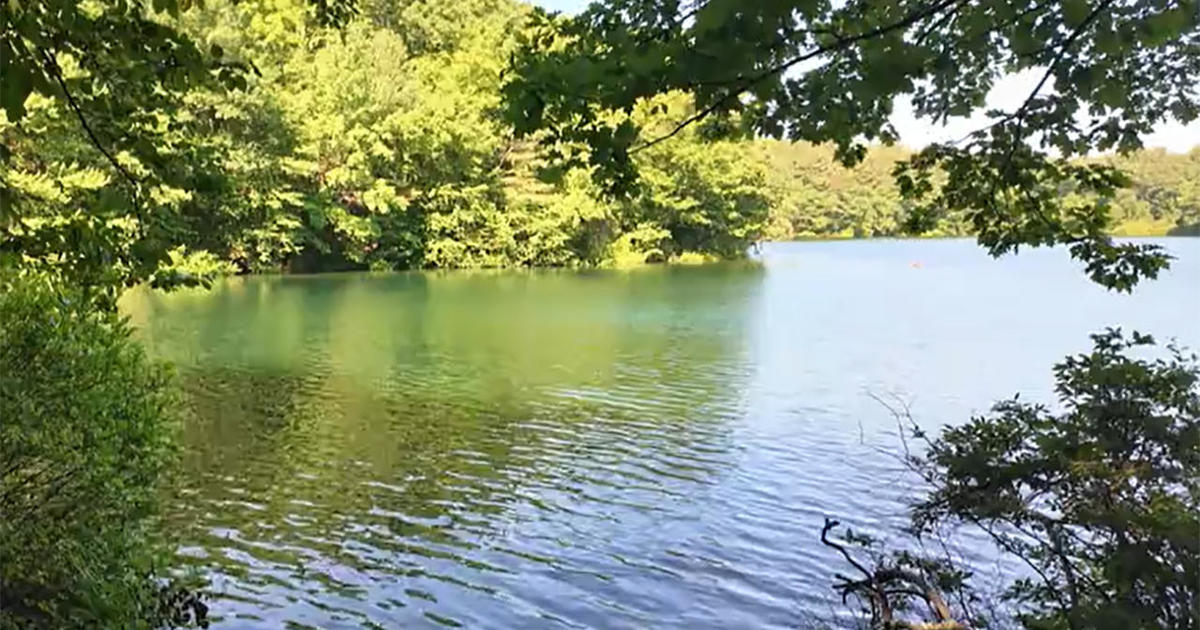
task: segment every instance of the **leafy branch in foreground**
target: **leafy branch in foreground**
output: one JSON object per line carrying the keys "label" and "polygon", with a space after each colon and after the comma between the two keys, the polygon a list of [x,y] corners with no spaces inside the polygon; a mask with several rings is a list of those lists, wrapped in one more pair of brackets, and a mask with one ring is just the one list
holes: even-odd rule
{"label": "leafy branch in foreground", "polygon": [[[180,270],[171,256],[182,244],[178,203],[203,185],[181,181],[181,173],[210,157],[168,141],[190,125],[185,96],[200,90],[246,90],[248,76],[257,72],[252,63],[226,55],[221,47],[180,27],[182,17],[204,3],[187,0],[40,0],[0,2],[0,199],[0,266],[23,266],[26,258],[37,259],[40,272],[54,270],[86,290],[85,297],[111,309],[118,289],[144,281],[162,287],[204,284],[209,280]],[[301,10],[312,22],[338,26],[353,17],[355,0],[310,0]],[[66,112],[78,141],[61,138],[50,147],[43,136],[62,128],[57,111]],[[115,177],[116,187],[96,169],[83,174],[85,183],[62,174],[81,163],[96,162]],[[210,168],[192,180],[215,181],[218,169]],[[57,216],[45,217],[44,208],[53,207]]]}
{"label": "leafy branch in foreground", "polygon": [[[574,18],[540,14],[512,62],[505,90],[506,116],[519,133],[534,134],[551,146],[587,145],[594,172],[612,192],[624,194],[637,185],[637,167],[631,155],[698,123],[721,131],[835,144],[837,157],[848,166],[862,161],[872,140],[890,144],[900,139],[890,120],[897,97],[910,98],[916,116],[936,123],[982,110],[988,93],[1004,75],[1026,71],[1038,77],[1035,87],[1014,111],[986,111],[990,124],[959,142],[934,144],[899,166],[895,177],[912,214],[907,229],[920,233],[950,214],[975,227],[981,244],[994,256],[1014,251],[1021,245],[1067,244],[1094,280],[1114,290],[1127,290],[1141,278],[1153,278],[1169,261],[1158,247],[1118,245],[1108,237],[1107,201],[1127,179],[1109,167],[1073,164],[1071,158],[1097,151],[1132,152],[1155,125],[1170,120],[1189,122],[1200,116],[1200,5],[1196,1],[1082,0],[1047,2],[1040,0],[930,0],[750,3],[733,0],[614,0],[595,4]],[[624,116],[648,98],[675,90],[691,93],[695,109],[677,114],[677,126],[648,137]],[[1095,194],[1090,203],[1062,203],[1068,190]]]}
{"label": "leafy branch in foreground", "polygon": [[[1195,629],[1200,623],[1200,464],[1200,371],[1196,356],[1169,344],[1165,357],[1140,358],[1156,344],[1150,336],[1111,329],[1093,336],[1094,348],[1090,353],[1068,357],[1054,368],[1059,409],[1012,399],[998,403],[990,414],[944,430],[938,438],[927,441],[924,453],[906,455],[907,464],[922,477],[930,489],[912,508],[913,531],[919,540],[940,537],[961,527],[986,534],[1005,555],[1021,561],[1025,575],[1013,581],[1001,597],[1022,626],[1031,629]],[[902,553],[870,570],[858,566],[865,580],[842,579],[834,588],[871,601],[872,620],[886,628],[882,604],[893,584],[906,579],[889,571],[903,559],[920,567],[923,561]],[[905,411],[899,414],[913,433],[922,436]],[[957,582],[941,588],[942,594],[963,587]],[[833,526],[827,521],[821,540]]]}
{"label": "leafy branch in foreground", "polygon": [[54,287],[48,277],[0,278],[0,456],[0,628],[139,628],[203,617],[203,605],[188,590],[161,582],[170,548],[151,522],[157,506],[158,485],[174,459],[177,403],[167,367],[148,359],[143,349],[131,340],[128,323],[113,313],[94,311],[77,290]]}

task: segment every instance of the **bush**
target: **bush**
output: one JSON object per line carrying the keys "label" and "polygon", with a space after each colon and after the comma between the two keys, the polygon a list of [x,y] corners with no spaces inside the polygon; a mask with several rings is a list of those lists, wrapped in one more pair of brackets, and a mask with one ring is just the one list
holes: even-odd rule
{"label": "bush", "polygon": [[1200,593],[1200,370],[1196,357],[1170,344],[1164,357],[1141,358],[1156,346],[1151,336],[1110,330],[1093,336],[1094,351],[1067,358],[1054,369],[1059,410],[1014,399],[998,403],[991,414],[946,430],[915,463],[934,489],[914,507],[913,518],[917,529],[929,534],[939,525],[975,525],[990,535],[1000,548],[1026,562],[1035,575],[1013,583],[1005,598],[1017,605],[1023,626],[1032,630],[1065,628],[1196,630]]}
{"label": "bush", "polygon": [[52,288],[49,283],[23,280],[14,284],[0,282],[0,597],[0,627],[149,627],[161,625],[162,603],[171,597],[152,576],[164,547],[157,543],[149,519],[154,510],[158,479],[171,457],[174,410],[168,370],[148,360],[140,347],[129,338],[129,327],[114,314],[93,312],[77,294]]}
{"label": "bush", "polygon": [[[1054,368],[1058,404],[1054,407],[1012,399],[997,403],[991,413],[947,429],[905,460],[928,484],[928,492],[912,507],[913,533],[930,544],[961,527],[988,535],[1004,556],[1029,570],[1001,593],[996,612],[976,606],[990,594],[968,583],[971,572],[948,565],[944,556],[914,555],[905,550],[884,554],[877,541],[849,531],[838,541],[827,536],[839,523],[828,519],[820,539],[839,551],[862,577],[837,579],[836,590],[863,603],[873,627],[981,627],[986,614],[997,626],[1035,630],[1196,630],[1200,625],[1200,410],[1200,367],[1196,356],[1171,345],[1157,353],[1151,336],[1111,329],[1093,336],[1093,352],[1068,357]],[[906,413],[897,413],[915,438],[926,439]],[[898,621],[898,615],[919,616],[929,610],[933,621]]]}

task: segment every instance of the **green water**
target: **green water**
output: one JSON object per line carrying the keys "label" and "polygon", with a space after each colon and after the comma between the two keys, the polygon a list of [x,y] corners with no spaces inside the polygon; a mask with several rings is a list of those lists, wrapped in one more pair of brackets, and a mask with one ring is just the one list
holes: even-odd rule
{"label": "green water", "polygon": [[187,411],[183,468],[167,512],[184,560],[210,577],[216,627],[529,627],[798,627],[837,608],[827,585],[839,565],[816,540],[824,514],[866,529],[886,529],[902,519],[902,501],[914,489],[885,451],[897,449],[893,420],[870,395],[899,393],[928,427],[957,421],[1014,392],[1049,399],[1049,365],[1066,353],[1088,348],[1087,332],[1118,323],[1200,346],[1200,240],[1164,240],[1179,259],[1173,272],[1132,296],[1111,295],[1089,284],[1061,252],[1039,251],[994,262],[965,240],[769,244],[758,263],[611,271],[559,271],[236,278],[207,293],[129,294],[122,304],[153,353],[177,364]]}

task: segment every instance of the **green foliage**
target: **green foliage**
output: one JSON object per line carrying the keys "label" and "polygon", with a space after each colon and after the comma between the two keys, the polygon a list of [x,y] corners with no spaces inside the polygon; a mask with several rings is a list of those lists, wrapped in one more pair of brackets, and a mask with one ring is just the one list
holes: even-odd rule
{"label": "green foliage", "polygon": [[[957,567],[949,558],[930,557],[905,550],[887,552],[878,538],[844,527],[840,540],[830,536],[841,523],[827,517],[819,538],[823,544],[838,551],[850,566],[859,573],[855,578],[837,573],[833,587],[845,604],[855,599],[867,617],[872,629],[889,630],[896,628],[936,628],[940,630],[961,630],[968,627],[962,620],[969,620],[972,627],[989,628],[988,618],[974,612],[983,602],[973,588],[971,572]],[[907,619],[922,618],[930,614],[934,619],[928,622],[912,622]]]}
{"label": "green foliage", "polygon": [[[58,2],[5,4],[6,87],[23,95],[0,126],[5,165],[0,181],[0,268],[57,274],[109,308],[123,286],[197,284],[228,271],[611,264],[618,260],[671,260],[687,254],[730,258],[761,237],[974,233],[996,255],[1026,244],[1068,243],[1098,281],[1122,290],[1166,265],[1166,258],[1151,246],[1114,246],[1107,233],[1196,230],[1195,163],[1145,153],[1108,160],[1065,161],[1085,148],[1135,147],[1134,113],[1186,119],[1192,111],[1183,80],[1196,64],[1191,56],[1179,62],[1152,98],[1136,95],[1148,82],[1122,72],[1150,46],[1168,62],[1193,45],[1193,22],[1112,2],[1110,11],[1072,27],[1065,8],[1007,2],[831,7],[744,7],[726,2],[706,2],[686,21],[672,4],[626,2],[594,8],[576,20],[552,19],[508,0],[475,0],[447,5],[419,0],[209,2]],[[1099,60],[1123,87],[1075,91],[1108,114],[1085,147],[1060,118],[1076,109],[1058,96],[1037,96],[964,145],[931,147],[917,154],[853,144],[861,140],[893,138],[882,118],[896,93],[915,94],[919,112],[933,116],[970,110],[1001,67],[1019,70],[1052,54],[1062,55],[1051,71],[1057,86],[1068,61]],[[766,72],[814,51],[837,62],[803,72]],[[1047,47],[1014,57],[1027,22],[1045,30]],[[747,132],[833,144],[749,143],[726,139]],[[1037,123],[1061,160],[1022,143]],[[983,25],[1004,26],[997,42],[979,43],[966,36]],[[210,263],[183,269],[177,261],[181,247]],[[921,28],[922,44],[896,47],[897,38]],[[835,166],[834,158],[861,163],[856,171]],[[884,171],[899,166],[893,183]]]}
{"label": "green foliage", "polygon": [[[1121,291],[1165,268],[1167,257],[1154,246],[1113,243],[1107,233],[1123,224],[1188,233],[1200,225],[1199,154],[1133,153],[1154,124],[1200,116],[1200,12],[1195,1],[1031,0],[762,3],[710,0],[687,10],[675,1],[615,0],[572,18],[555,18],[510,1],[304,0],[47,0],[0,3],[0,278],[0,595],[0,625],[136,627],[186,619],[202,610],[187,593],[155,587],[157,548],[149,524],[156,480],[170,451],[170,401],[164,371],[146,360],[111,311],[122,287],[203,284],[214,275],[238,271],[594,265],[740,255],[760,237],[972,232],[996,256],[1026,245],[1067,244],[1095,281]],[[1020,581],[1010,593],[1028,627],[1195,627],[1198,494],[1196,368],[1178,353],[1157,363],[1126,356],[1149,339],[1099,335],[1095,353],[1070,359],[1057,369],[1063,412],[1011,401],[936,440],[918,465],[936,490],[915,512],[919,529],[963,522],[979,525],[1036,569],[1039,580]],[[989,112],[992,124],[957,143],[933,145],[913,154],[867,145],[897,140],[888,120],[896,96],[911,96],[918,116],[935,121],[975,111],[1001,74],[1026,69],[1043,72],[1038,88],[1013,112]],[[959,581],[966,578],[910,555],[879,557],[885,569]],[[746,142],[751,135],[785,138],[805,144]],[[1115,158],[1085,157],[1115,148]]]}
{"label": "green foliage", "polygon": [[155,137],[157,167],[151,168],[128,152],[117,154],[125,169],[139,178],[139,187],[144,193],[137,204],[132,204],[119,175],[114,176],[101,153],[77,130],[76,121],[55,101],[34,95],[27,100],[27,113],[19,125],[0,120],[0,136],[11,152],[3,173],[3,184],[7,197],[4,221],[0,222],[0,267],[16,272],[49,273],[84,290],[86,298],[111,309],[121,288],[146,280],[158,286],[204,283],[208,277],[171,273],[171,252],[180,246],[196,214],[212,196],[205,186],[202,172],[214,159],[200,148],[182,149],[176,133],[146,132]]}
{"label": "green foliage", "polygon": [[1119,225],[1142,224],[1144,230],[1165,231],[1170,234],[1189,235],[1200,235],[1200,148],[1195,148],[1185,155],[1173,155],[1160,150],[1139,152],[1124,156],[1109,158],[1115,167],[1129,174],[1133,185],[1119,191],[1110,204],[1110,213]]}
{"label": "green foliage", "polygon": [[[229,144],[230,137],[212,134],[215,121],[263,122],[266,103],[228,91],[245,90],[257,72],[244,57],[229,55],[218,41],[189,29],[200,9],[190,0],[52,0],[0,3],[0,72],[3,76],[0,124],[0,267],[54,274],[85,289],[85,298],[112,309],[119,288],[147,281],[157,286],[205,284],[210,278],[174,272],[171,252],[184,245],[199,250],[213,247],[287,249],[278,234],[291,226],[267,219],[255,199],[243,197],[242,180],[225,176],[233,172],[260,184],[268,206],[293,200],[269,190],[271,153]],[[292,24],[250,24],[261,30],[290,25],[294,44],[296,27],[342,25],[355,13],[353,0],[315,0],[290,6]],[[253,131],[270,136],[270,127],[262,126]]]}
{"label": "green foliage", "polygon": [[[635,157],[643,177],[636,193],[622,205],[622,216],[642,229],[661,230],[660,239],[645,239],[654,254],[666,260],[687,251],[706,253],[725,258],[737,258],[764,230],[771,199],[767,186],[766,165],[743,143],[728,141],[705,142],[696,129],[688,129],[669,141],[650,146]],[[637,112],[634,118],[644,120],[643,126],[650,129],[667,127],[691,111],[690,99],[679,93],[652,102],[646,112]]]}
{"label": "green foliage", "polygon": [[[610,264],[617,259],[668,260],[689,253],[738,258],[761,234],[768,199],[761,187],[763,169],[750,148],[729,143],[714,151],[701,148],[704,138],[690,132],[647,153],[641,161],[655,176],[638,196],[618,201],[606,198],[580,167],[552,171],[549,152],[534,142],[515,139],[499,117],[501,73],[529,11],[511,0],[476,0],[444,6],[424,2],[380,0],[361,4],[362,17],[335,31],[325,27],[302,0],[271,2],[211,2],[179,14],[146,18],[199,50],[209,50],[230,68],[254,68],[237,75],[236,90],[216,81],[181,81],[159,89],[161,98],[126,102],[109,93],[92,94],[90,70],[69,60],[60,61],[78,113],[61,97],[31,96],[24,117],[0,124],[9,157],[4,171],[7,220],[0,222],[0,267],[59,275],[110,308],[120,288],[142,282],[163,287],[206,283],[215,273],[238,272]],[[113,101],[146,104],[134,115],[108,116]],[[79,131],[80,114],[99,135],[98,143]],[[690,98],[677,95],[670,105],[678,113],[690,107]],[[197,261],[209,256],[205,264],[179,265],[184,249]]]}
{"label": "green foliage", "polygon": [[[1130,182],[1124,173],[1108,165],[1049,158],[1015,139],[1009,139],[1010,150],[981,157],[972,149],[937,144],[924,149],[907,161],[897,165],[895,176],[902,195],[917,204],[904,222],[909,231],[919,233],[955,215],[970,225],[980,244],[994,256],[1015,252],[1023,245],[1037,246],[1067,244],[1073,257],[1084,262],[1091,280],[1117,291],[1129,291],[1140,279],[1156,277],[1170,259],[1158,245],[1115,243],[1108,234],[1111,225],[1106,202]],[[943,180],[935,185],[937,175]]]}
{"label": "green foliage", "polygon": [[[909,154],[900,148],[880,148],[869,153],[862,163],[852,168],[844,167],[835,161],[833,147],[773,141],[759,143],[769,166],[770,184],[774,197],[767,237],[779,240],[820,237],[855,237],[896,236],[902,234],[903,202],[891,176],[895,164]],[[942,233],[960,233],[952,226],[942,226]]]}
{"label": "green foliage", "polygon": [[3,66],[3,175],[0,179],[0,228],[5,229],[4,250],[29,254],[43,271],[49,266],[111,306],[113,287],[149,280],[174,244],[176,208],[189,194],[176,177],[172,153],[163,143],[184,90],[201,85],[217,89],[244,84],[245,65],[222,58],[219,50],[207,52],[168,20],[191,3],[174,0],[119,0],[105,1],[52,0],[45,2],[7,2],[0,6],[0,56]]}
{"label": "green foliage", "polygon": [[44,281],[5,281],[0,296],[0,474],[0,627],[152,627],[163,621],[159,588],[152,578],[165,567],[149,519],[154,510],[158,478],[171,458],[175,405],[166,369],[148,360],[140,347],[130,340],[127,326],[113,314],[98,314],[74,291],[56,290]]}
{"label": "green foliage", "polygon": [[[1108,231],[1186,231],[1196,223],[1192,163],[1178,164],[1174,156],[1148,157],[1156,166],[1137,170],[1141,154],[1108,162],[1093,160],[1027,169],[1023,185],[992,190],[973,187],[998,171],[955,156],[958,149],[911,154],[892,148],[874,148],[853,171],[833,162],[855,148],[728,139],[754,127],[738,116],[705,109],[723,86],[691,86],[685,92],[630,85],[646,94],[607,108],[579,101],[594,122],[583,136],[553,129],[516,139],[509,124],[517,88],[527,85],[534,42],[562,25],[508,0],[476,0],[444,6],[417,0],[375,0],[358,5],[361,15],[336,32],[303,0],[216,2],[181,11],[131,13],[206,55],[187,58],[220,78],[159,82],[152,97],[92,87],[100,67],[65,53],[56,60],[77,111],[61,91],[27,97],[21,119],[0,123],[7,158],[3,175],[4,220],[0,222],[0,267],[58,274],[110,308],[120,288],[145,281],[156,286],[204,284],[216,273],[240,272],[611,264],[678,259],[686,255],[735,257],[760,238],[975,233],[994,254],[1022,245],[1070,242],[1096,279],[1120,289],[1162,267],[1166,260],[1154,249],[1112,245]],[[585,35],[556,35],[546,50],[576,54]],[[641,175],[610,197],[601,184],[618,179],[624,164]],[[825,139],[847,123],[838,108],[825,131],[795,137]],[[719,3],[708,3],[700,13],[717,28]],[[180,247],[207,264],[180,267]],[[630,77],[659,67],[637,56]],[[963,206],[1002,202],[1008,209],[982,212]],[[1119,188],[1125,181],[1110,165],[1134,175],[1134,188]],[[693,72],[723,64],[702,63],[687,54]],[[504,80],[507,57],[514,56],[516,73]],[[100,142],[81,132],[81,116]],[[517,134],[534,131],[518,121]],[[898,185],[889,171],[900,165]]]}
{"label": "green foliage", "polygon": [[[6,2],[0,11],[4,23],[0,33],[0,57],[3,61],[4,88],[2,105],[9,121],[18,122],[24,117],[26,97],[35,92],[47,98],[66,99],[67,91],[91,96],[104,94],[106,123],[118,124],[117,120],[139,117],[138,105],[151,109],[184,86],[208,81],[210,69],[232,78],[228,68],[213,64],[187,36],[155,19],[153,12],[177,14],[181,8],[179,0],[119,0],[111,2],[79,2],[75,0],[50,0],[42,2]],[[62,68],[65,59],[81,64],[83,72],[68,80]]]}
{"label": "green foliage", "polygon": [[[739,215],[764,211],[766,203],[749,210],[752,183],[760,170],[738,146],[707,154],[693,135],[646,157],[647,163],[670,165],[657,171],[663,175],[637,199],[614,204],[571,169],[545,177],[545,158],[533,143],[512,140],[506,127],[492,115],[499,105],[500,73],[525,12],[515,4],[488,0],[435,10],[422,3],[374,3],[367,8],[375,24],[354,23],[339,38],[289,58],[286,82],[275,90],[286,119],[298,133],[295,155],[310,181],[304,216],[299,216],[309,267],[435,268],[594,264],[613,259],[611,248],[629,230],[662,229],[662,238],[637,242],[643,258],[666,259],[690,250],[737,258],[758,235],[761,219],[742,226]],[[458,20],[464,15],[476,16],[479,28],[466,30]]]}
{"label": "green foliage", "polygon": [[[1148,3],[1138,0],[1039,2],[1035,0],[798,2],[762,3],[714,0],[693,5],[661,0],[610,0],[570,18],[537,13],[512,62],[511,77],[504,86],[506,117],[520,134],[536,134],[549,146],[584,142],[596,174],[613,192],[622,193],[636,185],[639,169],[634,154],[686,125],[708,121],[710,129],[733,135],[749,133],[835,146],[835,154],[846,166],[862,162],[872,140],[888,145],[899,139],[889,120],[896,97],[910,96],[917,116],[935,122],[981,110],[988,90],[1006,73],[1030,70],[1041,74],[1036,88],[1015,111],[987,111],[991,124],[956,143],[930,145],[901,164],[895,173],[910,231],[920,232],[949,221],[968,224],[993,256],[1012,251],[1019,245],[1065,244],[1089,266],[1091,278],[1119,291],[1157,273],[1168,261],[1158,248],[1113,245],[1106,203],[1127,180],[1106,165],[1073,163],[1072,158],[1098,150],[1134,151],[1152,127],[1169,119],[1188,123],[1200,115],[1200,6],[1193,0]],[[696,112],[658,138],[643,138],[638,124],[616,117],[661,94],[678,90],[694,94]],[[1088,203],[1062,204],[1058,193],[1064,188],[1081,192]]]}
{"label": "green foliage", "polygon": [[[905,210],[911,205],[902,195],[892,175],[897,164],[906,164],[914,153],[899,147],[878,147],[869,152],[861,163],[851,169],[835,163],[833,147],[760,140],[769,168],[770,187],[774,195],[767,238],[778,239],[840,237],[899,236],[907,233],[905,223],[913,221],[915,215]],[[1189,233],[1200,220],[1200,193],[1195,182],[1200,182],[1200,148],[1186,154],[1174,154],[1159,150],[1142,150],[1125,155],[1088,158],[1077,163],[1114,167],[1129,176],[1128,185],[1102,201],[1113,234],[1125,236],[1148,236]],[[918,228],[921,233],[933,235],[964,235],[972,233],[972,226],[962,215],[948,214]],[[1058,192],[1063,213],[1089,209],[1098,199],[1077,188],[1062,187]],[[936,175],[930,185],[936,189],[943,182]]]}
{"label": "green foliage", "polygon": [[1032,570],[1031,578],[1016,581],[1005,597],[1017,606],[1022,624],[1029,629],[1074,628],[1195,628],[1200,604],[1200,432],[1200,373],[1195,358],[1170,345],[1166,358],[1138,357],[1155,344],[1149,336],[1111,330],[1094,336],[1093,352],[1068,358],[1054,368],[1059,410],[1014,399],[997,404],[991,414],[945,430],[913,464],[933,487],[912,513],[917,531],[928,534],[943,526],[966,524],[985,530],[1003,550],[1024,560]]}

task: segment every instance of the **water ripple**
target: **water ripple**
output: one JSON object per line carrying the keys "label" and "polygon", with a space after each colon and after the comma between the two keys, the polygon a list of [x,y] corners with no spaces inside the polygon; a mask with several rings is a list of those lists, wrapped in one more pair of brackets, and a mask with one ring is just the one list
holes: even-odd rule
{"label": "water ripple", "polygon": [[[1185,315],[1196,311],[1200,248],[1181,250],[1173,272],[1131,301],[1093,289],[1067,261],[1035,256],[993,262],[968,242],[917,243],[780,245],[764,265],[583,273],[337,275],[230,280],[207,296],[137,295],[131,311],[150,350],[178,363],[186,403],[185,450],[178,486],[171,489],[167,518],[179,539],[179,560],[209,577],[217,628],[467,627],[472,628],[789,628],[840,614],[828,586],[838,563],[816,539],[825,515],[874,533],[896,531],[914,487],[895,459],[895,422],[866,393],[883,387],[921,396],[916,408],[931,426],[960,419],[1015,391],[1045,393],[1049,363],[1086,342],[1084,333],[1115,322],[1172,335],[1192,329]],[[998,295],[1022,295],[1043,305],[1036,312]],[[987,566],[983,547],[966,550],[977,566]],[[988,357],[988,379],[978,379],[978,357]],[[918,257],[927,263],[919,274],[907,263]]]}

